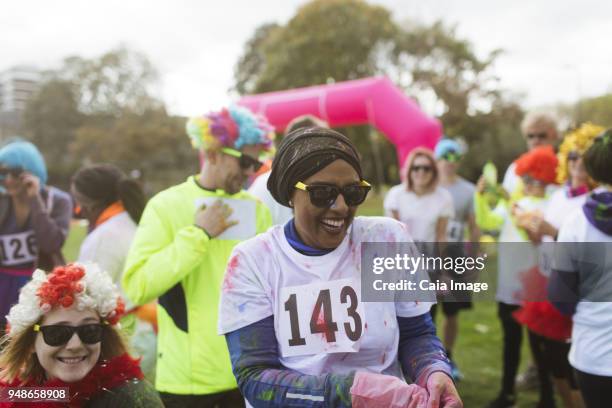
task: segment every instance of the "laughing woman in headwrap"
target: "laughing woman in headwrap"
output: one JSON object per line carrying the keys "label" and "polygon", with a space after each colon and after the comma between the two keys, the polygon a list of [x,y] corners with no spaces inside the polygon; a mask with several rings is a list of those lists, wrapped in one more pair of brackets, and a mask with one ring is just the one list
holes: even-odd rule
{"label": "laughing woman in headwrap", "polygon": [[[295,217],[284,226],[277,226],[235,247],[229,262],[223,285],[220,308],[219,331],[226,336],[234,372],[241,391],[253,407],[421,407],[463,407],[450,376],[450,365],[435,331],[429,312],[431,304],[426,302],[361,302],[361,246],[362,242],[412,242],[405,228],[397,221],[380,217],[355,217],[356,208],[365,200],[370,185],[363,179],[359,155],[349,139],[334,130],[313,127],[296,130],[284,139],[274,160],[267,188],[279,203],[293,208]],[[409,385],[404,380],[401,369],[415,383]]]}
{"label": "laughing woman in headwrap", "polygon": [[46,185],[47,172],[44,160],[38,149],[32,144],[23,140],[13,140],[0,149],[0,178],[4,193],[0,195],[0,335],[4,332],[6,317],[11,306],[17,302],[20,288],[31,278],[33,272],[37,267],[49,271],[55,266],[63,264],[61,250],[67,235],[72,212],[72,204],[68,194],[58,189]]}

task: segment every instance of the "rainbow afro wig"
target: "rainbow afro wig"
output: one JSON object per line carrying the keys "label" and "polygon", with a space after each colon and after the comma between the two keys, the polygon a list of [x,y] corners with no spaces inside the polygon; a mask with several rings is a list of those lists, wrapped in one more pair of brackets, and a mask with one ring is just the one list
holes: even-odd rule
{"label": "rainbow afro wig", "polygon": [[552,146],[541,146],[521,155],[515,162],[516,166],[515,171],[518,176],[527,176],[546,184],[551,184],[555,183],[558,160]]}
{"label": "rainbow afro wig", "polygon": [[199,150],[214,150],[225,147],[236,149],[249,145],[261,145],[267,150],[273,149],[274,129],[264,117],[254,114],[246,108],[235,106],[231,106],[220,111],[207,114],[189,119],[186,125],[186,130],[193,147]]}
{"label": "rainbow afro wig", "polygon": [[[582,156],[593,143],[594,139],[606,129],[602,127],[588,122],[567,134],[566,134],[559,148],[558,156],[559,160],[559,165],[557,171],[557,182],[561,184],[567,181],[569,177],[568,166],[568,154],[573,151],[577,152]],[[595,184],[593,181],[589,184]]]}

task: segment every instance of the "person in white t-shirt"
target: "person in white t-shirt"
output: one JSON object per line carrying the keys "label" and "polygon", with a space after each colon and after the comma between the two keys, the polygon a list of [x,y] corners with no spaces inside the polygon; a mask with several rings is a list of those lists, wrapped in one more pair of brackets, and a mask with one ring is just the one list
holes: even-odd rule
{"label": "person in white t-shirt", "polygon": [[438,186],[438,169],[432,152],[424,148],[417,148],[410,153],[405,166],[405,182],[390,189],[385,198],[384,203],[385,214],[405,224],[409,232],[415,241],[426,243],[445,242],[448,222],[454,215],[454,210],[452,196],[448,191]]}
{"label": "person in white t-shirt", "polygon": [[[370,187],[362,177],[359,155],[349,139],[334,130],[310,127],[297,130],[283,140],[274,160],[268,186],[273,197],[281,204],[294,208],[294,218],[284,226],[276,225],[266,232],[235,247],[226,270],[219,309],[219,333],[226,336],[234,372],[242,394],[253,407],[414,407],[463,407],[450,376],[450,366],[429,314],[431,304],[427,302],[361,302],[361,243],[366,242],[411,242],[410,236],[399,222],[383,217],[354,217],[357,208],[365,199]],[[405,382],[402,371],[416,383],[410,385]]]}
{"label": "person in white t-shirt", "polygon": [[612,399],[612,259],[609,255],[612,248],[612,129],[608,129],[597,138],[583,156],[586,169],[590,176],[602,185],[589,195],[584,205],[569,215],[559,230],[557,249],[555,253],[549,287],[549,298],[562,312],[573,316],[572,343],[569,355],[569,361],[576,370],[578,383],[587,408],[609,407]]}
{"label": "person in white t-shirt", "polygon": [[[587,123],[567,134],[559,148],[557,174],[557,181],[561,186],[550,197],[545,212],[534,218],[530,230],[544,242],[539,249],[541,259],[538,277],[531,285],[534,290],[545,289],[550,272],[550,261],[554,251],[553,240],[562,224],[573,211],[582,207],[589,192],[596,184],[587,174],[582,158],[583,154],[592,144],[595,139],[605,128]],[[536,364],[540,377],[544,378],[540,385],[546,384],[551,376],[555,386],[566,408],[580,407],[584,405],[571,367],[567,358],[570,349],[571,319],[561,314],[547,301],[541,301],[539,296],[533,301],[525,302],[521,310],[515,313],[515,318],[528,328],[529,339],[533,358]]]}
{"label": "person in white t-shirt", "polygon": [[[247,191],[255,196],[267,206],[271,212],[273,225],[284,225],[293,218],[293,212],[292,208],[278,203],[272,196],[269,191],[267,185],[271,171],[267,171],[257,176]],[[294,131],[301,128],[314,126],[327,128],[328,126],[326,122],[312,115],[301,115],[290,121],[285,130],[285,136]]]}
{"label": "person in white t-shirt", "polygon": [[[526,143],[528,151],[540,146],[550,145],[554,146],[558,138],[557,123],[552,114],[541,111],[532,111],[525,116],[521,124],[521,132]],[[515,168],[516,164],[513,162],[508,167],[505,173],[502,184],[504,195],[515,201],[521,199],[523,195],[523,184],[520,178],[516,176]],[[525,390],[538,387],[538,380],[536,368],[534,364],[530,363],[526,370],[516,377],[517,388]],[[547,194],[551,194],[556,190],[556,185],[550,184],[547,190]]]}
{"label": "person in white t-shirt", "polygon": [[[475,185],[458,175],[457,171],[461,160],[466,150],[458,141],[448,138],[444,138],[437,143],[434,152],[440,176],[440,186],[451,194],[454,208],[454,216],[448,221],[447,232],[446,254],[456,258],[468,256],[468,249],[465,236],[469,237],[470,249],[472,254],[477,250],[476,246],[480,238],[480,231],[475,221],[474,210],[474,201]],[[443,342],[453,369],[453,376],[456,381],[461,380],[463,376],[452,356],[453,350],[459,331],[459,311],[472,308],[471,293],[456,292],[450,295],[443,295],[438,299],[444,316],[443,326]],[[458,280],[463,278],[462,274],[454,273],[451,278]],[[435,322],[437,305],[433,305],[432,314]]]}
{"label": "person in white t-shirt", "polygon": [[[77,261],[84,263],[96,263],[111,276],[113,282],[120,286],[125,261],[146,203],[146,198],[138,181],[128,177],[116,166],[109,164],[97,164],[81,168],[72,178],[71,192],[79,207],[79,215],[89,221],[89,231],[81,245]],[[129,313],[121,319],[122,328],[130,337],[130,344],[137,357],[141,357],[141,367],[149,379],[154,379],[156,352],[156,336],[154,332],[154,321],[144,321],[137,318],[141,311],[149,311],[149,315],[154,314],[155,303],[138,308],[134,308],[123,294]]]}

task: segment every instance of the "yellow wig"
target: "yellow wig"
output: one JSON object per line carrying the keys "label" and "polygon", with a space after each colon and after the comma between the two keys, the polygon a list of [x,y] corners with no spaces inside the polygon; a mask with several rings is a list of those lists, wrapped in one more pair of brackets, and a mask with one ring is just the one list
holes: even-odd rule
{"label": "yellow wig", "polygon": [[[567,158],[569,153],[576,150],[581,156],[592,144],[594,139],[606,129],[602,127],[588,122],[586,122],[576,129],[566,134],[559,148],[558,157],[557,181],[560,185],[568,181],[569,175]],[[591,180],[589,181],[590,187],[594,187],[595,183]]]}

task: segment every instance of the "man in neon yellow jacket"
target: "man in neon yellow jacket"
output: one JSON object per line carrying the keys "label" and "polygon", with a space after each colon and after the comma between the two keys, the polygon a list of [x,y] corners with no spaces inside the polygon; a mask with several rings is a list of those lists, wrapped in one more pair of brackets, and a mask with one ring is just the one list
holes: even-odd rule
{"label": "man in neon yellow jacket", "polygon": [[158,298],[158,323],[159,327],[156,387],[167,407],[235,407],[243,404],[231,367],[225,339],[216,334],[219,296],[227,262],[234,245],[271,227],[271,218],[268,208],[241,189],[244,183],[261,165],[257,158],[261,152],[272,148],[273,136],[272,128],[264,118],[257,117],[244,108],[233,107],[189,120],[186,130],[195,148],[199,149],[204,161],[200,174],[189,178],[184,182],[159,193],[149,201],[145,209],[127,259],[123,279],[123,286],[128,297],[136,304],[143,304]]}

